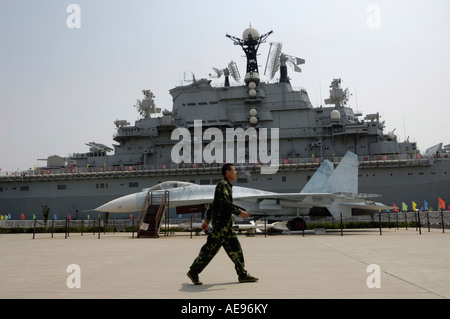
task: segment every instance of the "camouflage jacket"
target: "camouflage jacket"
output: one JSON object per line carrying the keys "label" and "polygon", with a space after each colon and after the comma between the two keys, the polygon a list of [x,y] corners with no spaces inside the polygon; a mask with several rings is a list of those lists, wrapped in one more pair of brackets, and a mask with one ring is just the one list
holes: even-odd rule
{"label": "camouflage jacket", "polygon": [[234,222],[234,215],[240,216],[242,210],[237,206],[233,204],[232,191],[232,185],[226,177],[220,181],[216,187],[215,192],[213,203],[207,211],[205,220],[208,224],[212,220],[213,229],[217,230],[222,228],[226,228],[223,230],[231,230]]}

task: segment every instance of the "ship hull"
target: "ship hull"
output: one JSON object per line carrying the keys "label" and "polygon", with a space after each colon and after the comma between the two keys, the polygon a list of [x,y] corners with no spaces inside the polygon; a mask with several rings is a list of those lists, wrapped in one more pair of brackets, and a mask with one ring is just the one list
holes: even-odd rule
{"label": "ship hull", "polygon": [[[96,217],[98,213],[91,210],[118,197],[137,192],[161,182],[171,180],[187,181],[205,185],[214,185],[221,179],[220,166],[203,168],[181,169],[141,170],[119,172],[106,172],[87,174],[76,173],[72,174],[50,174],[26,176],[1,176],[0,181],[0,215],[10,215],[12,219],[19,219],[23,214],[27,220],[35,217],[42,218],[42,205],[50,207],[50,218],[56,217],[62,219],[69,215],[74,219],[84,219]],[[382,195],[375,200],[390,206],[394,203],[401,208],[403,202],[412,210],[413,201],[419,210],[425,201],[434,209],[438,209],[438,198],[450,198],[450,159],[430,159],[419,161],[382,161],[360,162],[358,184],[360,193]],[[318,167],[320,163],[292,164],[281,165],[277,174],[262,175],[258,166],[239,166],[239,175],[235,185],[277,192],[298,192],[302,189]],[[170,218],[175,217],[172,211]]]}

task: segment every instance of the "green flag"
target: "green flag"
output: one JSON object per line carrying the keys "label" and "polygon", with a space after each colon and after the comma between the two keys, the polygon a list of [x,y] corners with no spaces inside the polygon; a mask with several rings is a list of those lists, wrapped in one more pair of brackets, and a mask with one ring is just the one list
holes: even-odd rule
{"label": "green flag", "polygon": [[408,211],[408,207],[403,201],[402,203],[402,210],[404,211]]}

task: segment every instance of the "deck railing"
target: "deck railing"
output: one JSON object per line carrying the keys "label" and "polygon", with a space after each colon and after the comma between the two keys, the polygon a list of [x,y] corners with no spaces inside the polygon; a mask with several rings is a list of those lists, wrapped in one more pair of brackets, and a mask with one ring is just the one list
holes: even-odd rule
{"label": "deck railing", "polygon": [[[147,165],[124,165],[108,167],[109,166],[91,166],[87,167],[71,166],[60,168],[38,168],[25,170],[9,171],[0,170],[0,177],[12,176],[17,177],[37,176],[69,174],[78,174],[126,172],[145,171],[162,170],[185,169],[212,168],[221,169],[222,163],[182,163],[178,164],[172,163],[156,163]],[[424,156],[420,154],[399,154],[397,155],[374,155],[358,156],[358,160],[362,165],[372,163],[383,162],[394,163],[394,161],[405,161],[411,164],[419,164],[427,163],[434,158],[430,156]],[[279,165],[300,164],[319,164],[326,159],[336,164],[340,162],[343,157],[313,157],[307,158],[289,157],[279,159]],[[247,168],[258,167],[263,163],[236,163],[237,167],[244,166]]]}

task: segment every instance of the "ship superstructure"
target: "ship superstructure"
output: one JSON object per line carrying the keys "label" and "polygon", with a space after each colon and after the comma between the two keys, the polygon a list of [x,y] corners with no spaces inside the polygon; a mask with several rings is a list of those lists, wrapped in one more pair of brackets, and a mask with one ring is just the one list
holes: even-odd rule
{"label": "ship superstructure", "polygon": [[[55,156],[48,157],[46,167],[12,174],[0,175],[0,211],[29,215],[39,212],[41,205],[47,205],[55,212],[79,216],[109,200],[167,180],[177,180],[205,184],[215,184],[221,178],[220,166],[228,158],[226,140],[215,140],[221,134],[224,138],[228,132],[244,132],[243,151],[244,161],[238,161],[237,141],[233,147],[234,159],[240,171],[238,185],[280,192],[300,191],[325,157],[337,164],[348,150],[358,155],[360,166],[359,187],[361,192],[383,195],[377,200],[386,204],[426,200],[431,203],[437,200],[437,196],[450,198],[450,162],[441,144],[430,153],[421,154],[414,142],[399,142],[394,132],[384,133],[385,126],[378,113],[365,115],[355,112],[348,104],[350,94],[339,78],[331,80],[329,96],[325,101],[325,106],[313,107],[306,89],[292,86],[288,73],[288,64],[298,73],[305,60],[282,53],[281,44],[272,42],[265,69],[269,81],[263,81],[256,59],[258,48],[273,32],[260,35],[256,29],[250,27],[244,31],[242,39],[227,35],[236,45],[242,46],[247,58],[247,66],[243,84],[235,63],[231,62],[222,70],[215,68],[211,78],[192,79],[191,83],[173,88],[169,92],[173,100],[172,111],[157,109],[152,91],[143,89],[143,98],[135,104],[141,118],[132,125],[126,120],[115,120],[114,151],[104,144],[89,142],[90,152],[74,155],[67,158]],[[252,153],[251,134],[260,134],[267,129],[267,154],[274,154],[276,146],[278,165],[277,170],[271,174],[262,174],[262,167],[269,163],[258,153]],[[180,138],[174,132],[182,129],[190,134],[185,150],[191,150],[191,154],[183,156],[183,161],[174,160],[174,147],[179,146]],[[224,83],[213,83],[212,79],[224,75]],[[272,143],[273,131],[277,131],[277,144]],[[279,70],[279,81],[272,80]],[[199,154],[212,156],[195,156]]]}

